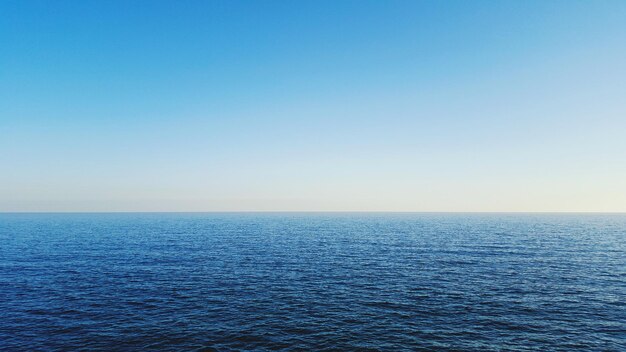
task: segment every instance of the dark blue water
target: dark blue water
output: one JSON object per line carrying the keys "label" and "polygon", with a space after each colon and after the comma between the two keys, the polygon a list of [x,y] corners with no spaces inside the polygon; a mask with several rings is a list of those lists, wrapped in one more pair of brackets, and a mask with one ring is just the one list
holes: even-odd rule
{"label": "dark blue water", "polygon": [[578,215],[281,214],[0,214],[0,349],[12,351],[55,350],[185,350],[228,351],[251,350],[308,351],[499,350],[626,351],[626,215]]}

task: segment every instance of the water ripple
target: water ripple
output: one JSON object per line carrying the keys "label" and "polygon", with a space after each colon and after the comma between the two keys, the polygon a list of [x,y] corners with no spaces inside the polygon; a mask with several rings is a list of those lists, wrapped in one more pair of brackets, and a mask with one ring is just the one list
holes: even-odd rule
{"label": "water ripple", "polygon": [[0,351],[56,351],[79,350],[237,351],[244,350],[281,351],[483,351],[487,350],[546,351],[625,351],[626,341],[626,215],[616,215],[356,214],[0,214]]}

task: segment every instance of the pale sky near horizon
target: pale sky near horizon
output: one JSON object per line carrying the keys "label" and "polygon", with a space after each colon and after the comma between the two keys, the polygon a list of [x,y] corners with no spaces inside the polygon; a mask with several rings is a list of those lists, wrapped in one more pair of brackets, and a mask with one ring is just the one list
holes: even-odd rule
{"label": "pale sky near horizon", "polygon": [[0,4],[0,211],[589,211],[626,212],[626,1],[77,1],[3,0]]}

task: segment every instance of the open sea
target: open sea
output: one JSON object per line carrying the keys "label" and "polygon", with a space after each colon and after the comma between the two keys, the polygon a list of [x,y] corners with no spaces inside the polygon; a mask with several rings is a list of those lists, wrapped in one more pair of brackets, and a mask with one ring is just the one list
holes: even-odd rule
{"label": "open sea", "polygon": [[626,214],[478,214],[186,213],[110,214],[0,214],[0,351],[10,351],[486,351],[626,351]]}

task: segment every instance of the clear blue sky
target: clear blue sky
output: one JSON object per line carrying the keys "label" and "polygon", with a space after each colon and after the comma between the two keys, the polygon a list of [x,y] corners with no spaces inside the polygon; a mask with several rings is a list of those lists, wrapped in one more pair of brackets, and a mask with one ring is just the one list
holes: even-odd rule
{"label": "clear blue sky", "polygon": [[626,211],[626,1],[87,1],[52,1],[2,0],[0,6],[0,211],[190,211],[279,210],[487,211]]}

